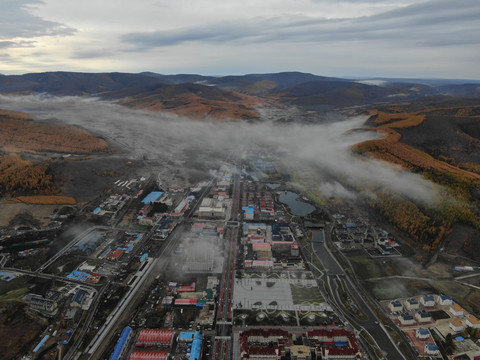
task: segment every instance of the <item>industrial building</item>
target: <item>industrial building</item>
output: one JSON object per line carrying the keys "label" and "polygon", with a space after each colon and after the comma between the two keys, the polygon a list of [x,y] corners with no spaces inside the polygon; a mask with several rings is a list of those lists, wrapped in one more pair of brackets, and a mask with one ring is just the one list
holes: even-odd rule
{"label": "industrial building", "polygon": [[142,329],[140,332],[138,337],[136,341],[136,346],[139,347],[143,346],[148,347],[154,346],[161,347],[166,347],[170,348],[173,344],[175,330],[171,329]]}
{"label": "industrial building", "polygon": [[161,351],[133,351],[129,358],[129,360],[165,360],[169,357],[169,352]]}
{"label": "industrial building", "polygon": [[109,358],[109,360],[120,360],[124,356],[127,349],[127,344],[132,334],[132,328],[130,327],[125,327],[122,331],[122,332],[116,344],[112,353]]}

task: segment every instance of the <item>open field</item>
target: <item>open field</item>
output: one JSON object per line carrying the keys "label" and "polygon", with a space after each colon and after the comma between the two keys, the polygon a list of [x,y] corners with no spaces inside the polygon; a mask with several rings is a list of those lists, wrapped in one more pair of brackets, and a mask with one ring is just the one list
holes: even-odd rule
{"label": "open field", "polygon": [[35,205],[19,203],[15,204],[6,204],[3,201],[0,205],[0,226],[6,227],[9,223],[16,215],[24,213],[29,213],[36,219],[40,222],[42,226],[46,226],[51,222],[50,217],[55,209],[59,207],[56,205]]}
{"label": "open field", "polygon": [[415,264],[410,260],[406,258],[383,258],[373,259],[362,250],[359,251],[349,252],[346,255],[350,261],[354,269],[356,276],[361,280],[372,278],[392,276],[419,276],[419,270],[418,265]]}

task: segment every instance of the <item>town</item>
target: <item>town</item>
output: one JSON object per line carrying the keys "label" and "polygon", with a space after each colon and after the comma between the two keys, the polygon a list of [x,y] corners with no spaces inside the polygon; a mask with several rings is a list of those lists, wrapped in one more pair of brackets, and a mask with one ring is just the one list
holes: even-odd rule
{"label": "town", "polygon": [[[24,350],[24,359],[188,359],[192,360],[207,359],[381,359],[448,358],[477,360],[480,355],[480,322],[475,314],[462,307],[455,295],[428,292],[429,288],[408,288],[414,293],[372,296],[360,282],[360,272],[373,264],[398,268],[404,260],[401,244],[390,231],[366,215],[342,204],[327,204],[314,200],[277,170],[274,157],[252,153],[240,156],[211,171],[211,178],[189,187],[155,178],[136,177],[115,179],[101,197],[83,207],[79,213],[70,206],[59,207],[44,230],[19,229],[14,233],[3,235],[0,263],[1,285],[11,294],[18,289],[27,289],[20,295],[32,312],[45,319],[46,325],[32,346]],[[416,278],[404,273],[388,273],[382,280],[393,276]],[[66,236],[62,230],[66,223],[72,230]],[[374,277],[368,280],[374,286]]]}

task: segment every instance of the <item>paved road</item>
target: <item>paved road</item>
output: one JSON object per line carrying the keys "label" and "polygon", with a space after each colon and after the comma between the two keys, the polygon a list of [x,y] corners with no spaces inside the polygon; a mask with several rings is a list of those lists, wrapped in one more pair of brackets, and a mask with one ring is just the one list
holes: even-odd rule
{"label": "paved road", "polygon": [[[345,273],[343,269],[325,245],[325,238],[323,228],[318,230],[312,230],[312,246],[316,255],[317,255],[326,270],[328,278],[328,284],[337,306],[342,312],[345,317],[354,324],[357,324],[368,332],[386,355],[385,357],[390,360],[405,360],[405,358],[384,330],[378,320],[375,314],[370,307],[365,301],[364,297],[352,283]],[[361,311],[366,315],[367,320],[360,321],[351,314],[343,305],[343,303],[338,293],[338,281],[340,277],[344,279],[344,283],[347,287],[348,291],[354,298]]]}

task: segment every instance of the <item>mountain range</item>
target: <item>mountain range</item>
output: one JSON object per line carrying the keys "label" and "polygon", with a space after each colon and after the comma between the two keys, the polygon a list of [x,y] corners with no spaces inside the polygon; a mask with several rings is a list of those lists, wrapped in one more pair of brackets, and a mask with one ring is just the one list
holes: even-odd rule
{"label": "mountain range", "polygon": [[405,102],[427,97],[434,97],[438,100],[450,97],[480,97],[480,82],[464,80],[392,79],[385,78],[361,79],[350,79],[320,76],[307,73],[291,72],[214,77],[191,74],[166,75],[149,72],[135,74],[129,73],[87,73],[65,72],[47,72],[18,75],[0,75],[0,94],[9,94],[20,95],[46,93],[57,96],[94,96],[104,99],[118,101],[127,106],[156,111],[168,111],[195,118],[232,119],[249,119],[258,117],[255,109],[265,103],[291,104],[313,109],[325,106],[334,107],[344,107],[384,103]]}

